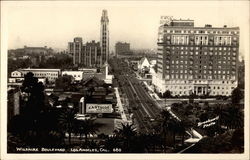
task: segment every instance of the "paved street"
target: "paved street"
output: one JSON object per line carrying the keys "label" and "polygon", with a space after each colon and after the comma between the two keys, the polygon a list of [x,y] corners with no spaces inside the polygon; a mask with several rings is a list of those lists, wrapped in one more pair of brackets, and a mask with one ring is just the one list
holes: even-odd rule
{"label": "paved street", "polygon": [[128,96],[130,107],[132,110],[138,124],[140,128],[139,129],[140,131],[149,133],[153,130],[151,130],[152,125],[150,120],[153,120],[159,114],[160,110],[157,106],[154,101],[146,91],[139,81],[134,77],[129,75],[123,75],[119,77],[124,81],[124,85],[122,87],[126,95]]}

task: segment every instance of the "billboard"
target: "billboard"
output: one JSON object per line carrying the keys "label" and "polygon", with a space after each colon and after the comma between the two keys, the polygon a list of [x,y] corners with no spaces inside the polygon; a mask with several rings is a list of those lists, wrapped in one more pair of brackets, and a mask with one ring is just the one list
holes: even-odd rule
{"label": "billboard", "polygon": [[86,106],[86,113],[112,113],[113,111],[112,104],[93,104],[87,103]]}

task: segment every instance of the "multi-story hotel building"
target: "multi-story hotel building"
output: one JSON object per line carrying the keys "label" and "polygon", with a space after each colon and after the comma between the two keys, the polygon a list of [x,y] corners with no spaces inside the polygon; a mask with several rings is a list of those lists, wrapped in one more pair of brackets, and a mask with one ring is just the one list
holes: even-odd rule
{"label": "multi-story hotel building", "polygon": [[100,41],[101,49],[101,64],[104,65],[107,61],[109,58],[109,27],[108,29],[109,25],[109,22],[107,10],[103,10],[102,12],[101,23]]}
{"label": "multi-story hotel building", "polygon": [[237,77],[237,70],[239,50],[239,27],[229,27],[225,26],[220,28],[214,27],[210,25],[205,25],[205,27],[194,27],[194,20],[176,20],[171,17],[162,17],[161,24],[159,28],[158,37],[157,68],[157,73],[153,78],[152,83],[159,92],[163,93],[167,90],[171,91],[172,95],[189,95],[193,93],[197,95],[223,95],[227,96],[231,95],[232,90],[237,87],[238,82]]}

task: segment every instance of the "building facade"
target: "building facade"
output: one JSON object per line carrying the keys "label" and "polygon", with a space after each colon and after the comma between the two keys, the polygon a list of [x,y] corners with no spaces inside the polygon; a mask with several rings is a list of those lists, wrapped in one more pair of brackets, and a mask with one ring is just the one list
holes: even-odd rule
{"label": "building facade", "polygon": [[24,48],[20,48],[12,50],[7,51],[11,54],[11,53],[22,56],[27,55],[45,55],[50,54],[54,52],[52,48],[48,48],[47,46],[41,47],[32,47],[24,46]]}
{"label": "building facade", "polygon": [[119,55],[130,54],[131,50],[130,52],[130,44],[125,42],[124,43],[120,42],[117,42],[115,45],[115,52],[117,56]]}
{"label": "building facade", "polygon": [[69,55],[70,53],[73,57],[73,63],[76,67],[77,66],[83,62],[81,62],[82,56],[82,54],[83,42],[81,37],[75,37],[73,41],[74,42],[69,42],[68,45],[68,49]]}
{"label": "building facade", "polygon": [[68,53],[72,55],[73,57],[73,62],[74,66],[79,67],[99,68],[101,67],[108,61],[109,57],[109,30],[108,25],[109,27],[109,21],[107,13],[107,10],[103,10],[101,18],[100,37],[100,42],[98,42],[93,41],[85,43],[84,45],[81,37],[76,37],[73,42],[69,42],[68,45]]}
{"label": "building facade", "polygon": [[101,49],[100,44],[99,42],[91,41],[92,42],[87,42],[86,45],[83,46],[83,57],[82,55],[83,61],[82,59],[83,65],[84,67],[88,67],[93,68],[97,67],[97,68],[101,67]]}
{"label": "building facade", "polygon": [[109,20],[107,10],[103,10],[102,12],[101,23],[100,40],[101,50],[101,63],[102,65],[106,63],[104,62],[107,62],[109,58]]}
{"label": "building facade", "polygon": [[66,71],[62,71],[62,77],[64,75],[68,75],[73,77],[75,81],[81,81],[83,78],[83,71],[68,71],[64,70]]}
{"label": "building facade", "polygon": [[42,83],[44,79],[44,78],[48,80],[48,82],[53,82],[51,83],[55,82],[55,81],[61,74],[61,70],[59,69],[44,69],[38,68],[40,69],[31,68],[27,68],[25,69],[18,69],[17,71],[13,71],[11,74],[11,78],[14,78],[18,80],[20,80],[25,77],[23,76],[29,72],[31,72],[35,75],[33,76],[36,77],[41,80]]}
{"label": "building facade", "polygon": [[163,19],[159,28],[158,36],[157,67],[157,72],[153,77],[152,82],[159,92],[163,93],[167,90],[171,91],[173,95],[189,95],[192,93],[198,95],[222,95],[227,96],[231,95],[232,90],[237,87],[238,81],[237,76],[238,72],[237,72],[239,49],[239,27],[230,27],[225,26],[220,28],[216,28],[206,24],[205,27],[194,27],[194,20],[174,20],[171,18],[164,21]]}

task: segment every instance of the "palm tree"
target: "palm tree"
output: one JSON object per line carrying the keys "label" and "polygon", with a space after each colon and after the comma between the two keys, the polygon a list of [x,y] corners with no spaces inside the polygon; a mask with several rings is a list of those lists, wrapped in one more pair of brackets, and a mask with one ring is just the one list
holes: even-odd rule
{"label": "palm tree", "polygon": [[216,107],[218,108],[214,111],[218,114],[219,118],[219,126],[224,125],[228,128],[231,129],[242,128],[244,123],[243,121],[244,117],[243,113],[242,112],[239,107],[233,106],[226,107],[225,105],[223,109],[220,105],[220,107]]}
{"label": "palm tree", "polygon": [[182,121],[177,121],[177,133],[182,136],[182,147],[184,145],[184,141],[186,130],[188,130],[195,124],[192,124],[192,122],[188,120],[180,120]]}
{"label": "palm tree", "polygon": [[104,144],[107,149],[111,152],[113,152],[113,149],[116,148],[121,148],[120,140],[119,137],[115,136],[113,137],[109,137],[109,136],[105,138],[105,140]]}
{"label": "palm tree", "polygon": [[128,152],[130,148],[131,143],[134,137],[136,136],[137,132],[135,131],[135,127],[132,125],[126,124],[122,124],[122,128],[118,129],[117,136],[118,134],[118,137],[122,139],[123,141],[124,139],[124,150]]}
{"label": "palm tree", "polygon": [[242,128],[244,124],[243,119],[244,118],[243,115],[242,110],[241,112],[240,108],[233,106],[231,106],[227,108],[228,116],[231,118],[228,118],[226,122],[226,126],[230,129],[233,129]]}
{"label": "palm tree", "polygon": [[72,109],[68,108],[62,112],[59,116],[59,120],[58,118],[59,124],[62,130],[66,133],[68,133],[68,138],[69,136],[68,141],[70,146],[71,144],[71,135],[74,130],[74,129],[76,125],[75,115],[75,111]]}
{"label": "palm tree", "polygon": [[158,130],[161,132],[159,133],[163,135],[164,143],[164,153],[166,153],[167,141],[167,134],[171,132],[169,131],[173,129],[172,121],[172,117],[170,113],[166,110],[162,110],[160,113],[159,119],[157,120],[158,122],[157,130]]}
{"label": "palm tree", "polygon": [[225,108],[227,106],[222,106],[222,104],[217,104],[217,105],[214,111],[215,115],[219,116],[218,125],[219,129],[220,127],[220,130],[222,125],[227,125],[225,124],[229,121],[228,119],[230,118],[228,113]]}

